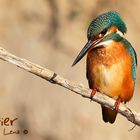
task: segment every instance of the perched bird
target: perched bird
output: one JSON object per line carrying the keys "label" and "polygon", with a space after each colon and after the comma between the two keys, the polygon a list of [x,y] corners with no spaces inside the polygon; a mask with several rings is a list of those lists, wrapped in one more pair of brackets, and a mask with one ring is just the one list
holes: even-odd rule
{"label": "perched bird", "polygon": [[102,114],[104,122],[114,123],[118,110],[119,105],[121,102],[125,103],[129,101],[132,97],[133,95],[136,77],[136,73],[137,59],[136,53],[134,49],[128,41],[124,38],[124,34],[126,33],[127,29],[127,28],[124,22],[116,11],[110,11],[96,17],[91,23],[88,28],[87,35],[88,41],[75,60],[72,66],[73,66],[77,63],[83,58],[86,53],[87,55],[87,65],[86,69],[87,73],[87,77],[89,84],[90,89],[92,89],[91,97],[93,97],[97,90],[98,91],[107,95],[112,98],[116,100],[115,108],[114,110],[101,106],[102,110]]}

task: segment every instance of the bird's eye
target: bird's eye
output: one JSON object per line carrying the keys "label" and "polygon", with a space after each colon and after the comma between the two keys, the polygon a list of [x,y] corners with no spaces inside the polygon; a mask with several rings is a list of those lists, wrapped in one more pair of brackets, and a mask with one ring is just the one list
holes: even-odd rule
{"label": "bird's eye", "polygon": [[107,33],[107,29],[106,28],[99,34],[104,35]]}

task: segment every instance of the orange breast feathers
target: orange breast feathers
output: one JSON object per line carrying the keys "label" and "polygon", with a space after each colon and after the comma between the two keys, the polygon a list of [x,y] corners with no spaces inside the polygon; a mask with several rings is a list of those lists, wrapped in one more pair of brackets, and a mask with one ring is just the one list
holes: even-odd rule
{"label": "orange breast feathers", "polygon": [[97,88],[97,90],[115,99],[120,98],[124,101],[129,101],[131,98],[133,94],[134,88],[134,82],[132,78],[132,59],[131,57],[125,48],[120,42],[116,42],[112,41],[111,45],[107,47],[98,47],[93,49],[88,52],[87,59],[87,77],[89,82],[90,88]]}

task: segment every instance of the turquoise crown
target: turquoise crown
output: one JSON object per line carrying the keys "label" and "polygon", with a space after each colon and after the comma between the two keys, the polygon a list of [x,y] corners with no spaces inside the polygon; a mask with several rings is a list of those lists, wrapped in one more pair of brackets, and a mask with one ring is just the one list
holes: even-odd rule
{"label": "turquoise crown", "polygon": [[112,26],[117,26],[117,27],[122,33],[126,33],[127,29],[126,25],[125,24],[118,13],[115,11],[109,11],[109,12],[102,14],[98,16],[93,20],[89,26],[87,34],[88,39],[93,38],[97,36],[99,34],[105,29],[107,29],[111,27]]}

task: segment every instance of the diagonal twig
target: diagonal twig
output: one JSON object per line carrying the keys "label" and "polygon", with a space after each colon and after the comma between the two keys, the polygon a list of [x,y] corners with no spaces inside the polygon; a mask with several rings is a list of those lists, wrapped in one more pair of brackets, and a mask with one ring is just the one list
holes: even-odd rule
{"label": "diagonal twig", "polygon": [[[48,69],[36,64],[29,61],[25,59],[20,58],[6,51],[5,49],[1,48],[0,49],[0,59],[1,59],[15,65],[24,70],[40,77],[54,84],[56,84],[68,89],[72,91],[74,91],[70,93],[75,93],[82,96],[82,97],[86,98],[91,99],[90,97],[91,91],[90,89],[84,87],[83,85],[72,82],[64,78],[52,71]],[[140,126],[140,114],[135,112],[135,111],[128,109],[124,104],[120,104],[118,111],[119,113],[125,117],[131,122],[139,126]],[[105,95],[98,92],[93,98],[92,100],[100,104],[109,108],[114,109],[115,100]]]}

